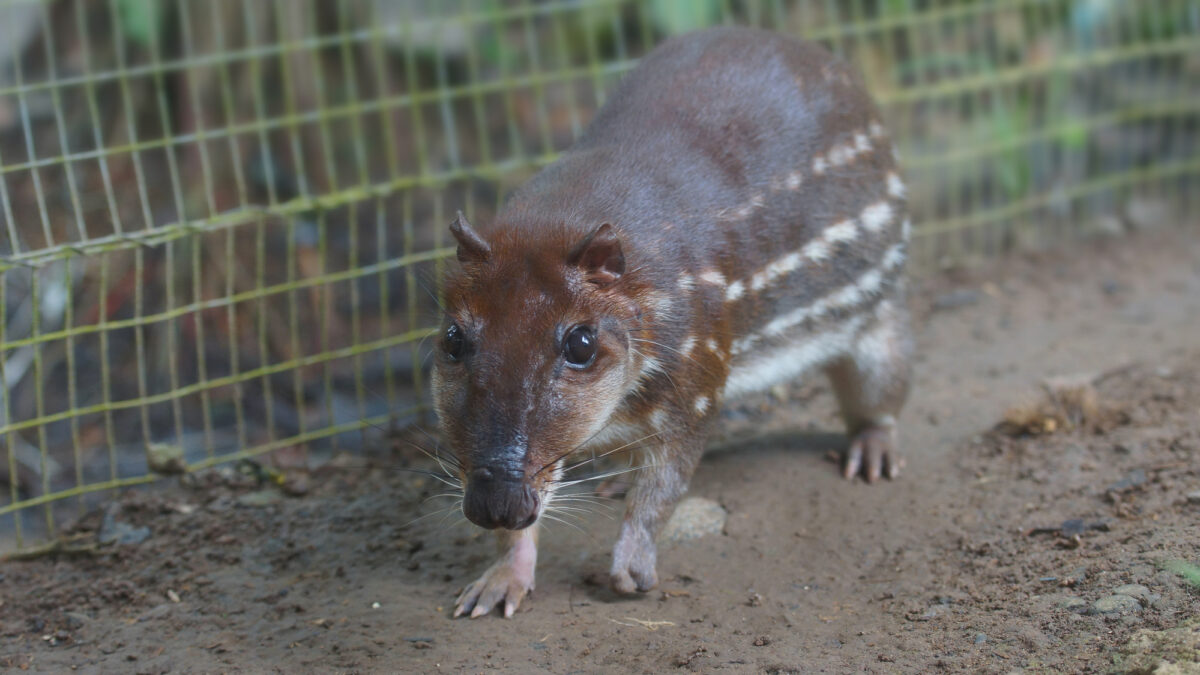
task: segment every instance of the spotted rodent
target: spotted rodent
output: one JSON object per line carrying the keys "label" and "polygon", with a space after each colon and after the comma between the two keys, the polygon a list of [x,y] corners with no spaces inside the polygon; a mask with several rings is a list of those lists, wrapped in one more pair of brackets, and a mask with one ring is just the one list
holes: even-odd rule
{"label": "spotted rodent", "polygon": [[650,53],[622,82],[576,144],[516,192],[488,227],[476,230],[460,215],[452,225],[461,269],[446,281],[445,320],[433,374],[434,399],[444,438],[457,457],[465,490],[462,511],[474,524],[498,530],[500,559],[458,597],[454,615],[480,616],[500,604],[509,617],[534,584],[538,519],[552,501],[569,457],[581,452],[598,455],[629,446],[640,459],[613,554],[610,585],[618,592],[649,591],[657,583],[655,536],[686,488],[723,402],[821,368],[830,375],[851,438],[843,473],[872,480],[898,473],[895,420],[907,394],[911,345],[902,277],[909,226],[905,213],[905,190],[877,110],[850,68],[818,46],[753,29],[719,28],[672,39]]}

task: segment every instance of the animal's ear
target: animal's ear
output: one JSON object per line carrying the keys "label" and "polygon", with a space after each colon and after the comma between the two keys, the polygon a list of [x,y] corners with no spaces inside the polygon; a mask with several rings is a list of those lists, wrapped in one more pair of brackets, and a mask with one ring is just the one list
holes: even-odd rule
{"label": "animal's ear", "polygon": [[599,286],[606,286],[616,281],[625,272],[625,260],[618,236],[611,224],[605,223],[597,228],[575,246],[568,255],[567,264],[581,268],[587,280]]}
{"label": "animal's ear", "polygon": [[461,211],[458,211],[455,219],[450,225],[450,231],[458,242],[457,257],[461,263],[480,263],[485,262],[490,258],[491,252],[490,245],[474,230]]}

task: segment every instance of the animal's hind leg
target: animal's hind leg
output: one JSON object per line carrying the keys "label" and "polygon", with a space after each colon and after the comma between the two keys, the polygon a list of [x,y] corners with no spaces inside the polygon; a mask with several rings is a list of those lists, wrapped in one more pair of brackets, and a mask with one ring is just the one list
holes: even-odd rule
{"label": "animal's hind leg", "polygon": [[903,305],[902,294],[882,301],[877,308],[876,319],[860,332],[848,352],[827,368],[851,442],[844,459],[844,475],[850,479],[861,472],[868,482],[875,482],[880,476],[896,477],[903,465],[897,446],[896,419],[908,395],[912,346],[908,314]]}

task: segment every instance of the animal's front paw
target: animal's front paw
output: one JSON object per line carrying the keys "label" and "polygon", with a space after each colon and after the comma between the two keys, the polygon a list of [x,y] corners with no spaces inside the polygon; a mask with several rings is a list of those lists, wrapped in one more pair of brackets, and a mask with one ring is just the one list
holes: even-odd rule
{"label": "animal's front paw", "polygon": [[522,539],[478,579],[466,587],[457,599],[453,617],[458,617],[468,612],[471,618],[477,618],[489,613],[492,609],[503,602],[505,619],[512,616],[527,593],[533,590],[536,560],[536,548],[531,538]]}
{"label": "animal's front paw", "polygon": [[614,591],[623,594],[630,594],[636,591],[646,592],[655,587],[658,581],[656,570],[656,547],[651,536],[646,532],[627,527],[622,530],[613,552],[613,564],[610,574],[610,582]]}
{"label": "animal's front paw", "polygon": [[889,478],[896,478],[904,465],[904,460],[898,455],[895,426],[872,426],[860,431],[854,438],[845,456],[844,473],[845,478],[853,478],[861,472],[868,483],[874,482],[884,475]]}

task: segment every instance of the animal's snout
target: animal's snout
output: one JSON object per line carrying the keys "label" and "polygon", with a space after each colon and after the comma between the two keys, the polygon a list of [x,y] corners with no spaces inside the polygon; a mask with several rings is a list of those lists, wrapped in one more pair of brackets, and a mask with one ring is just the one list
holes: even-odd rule
{"label": "animal's snout", "polygon": [[468,476],[463,505],[464,515],[474,524],[490,529],[500,527],[511,530],[518,530],[529,526],[537,519],[540,503],[539,497],[532,487],[526,483],[523,473],[509,471],[495,467],[481,466],[472,470]]}

